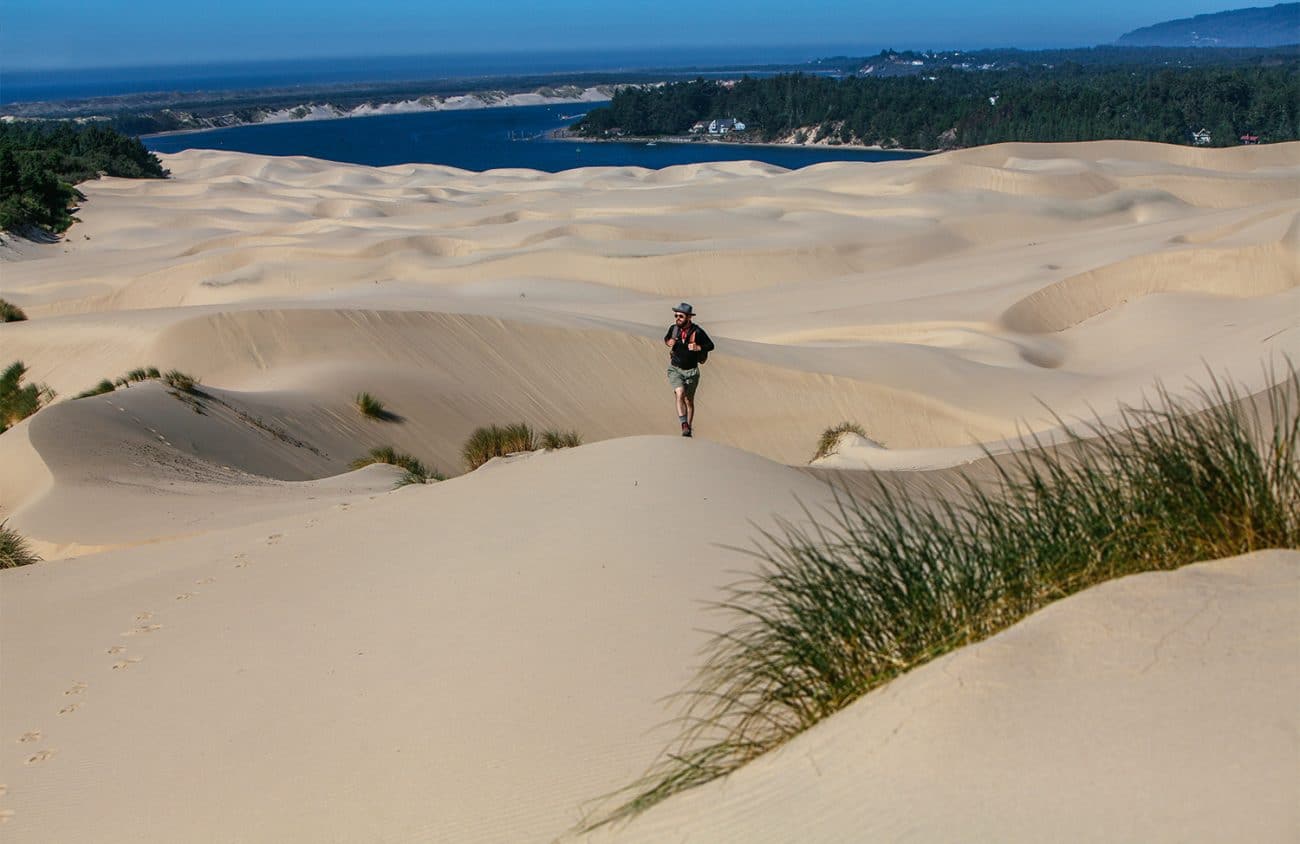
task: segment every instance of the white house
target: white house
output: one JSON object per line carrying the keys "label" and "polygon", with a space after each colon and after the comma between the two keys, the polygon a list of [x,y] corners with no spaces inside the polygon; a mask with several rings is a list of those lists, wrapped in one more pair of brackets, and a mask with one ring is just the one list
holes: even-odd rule
{"label": "white house", "polygon": [[1211,139],[1211,135],[1206,129],[1202,128],[1201,130],[1193,132],[1192,135],[1194,145],[1210,145],[1212,141]]}
{"label": "white house", "polygon": [[745,131],[747,125],[733,118],[726,118],[724,119],[713,119],[708,126],[708,133],[714,135],[724,135],[733,132]]}

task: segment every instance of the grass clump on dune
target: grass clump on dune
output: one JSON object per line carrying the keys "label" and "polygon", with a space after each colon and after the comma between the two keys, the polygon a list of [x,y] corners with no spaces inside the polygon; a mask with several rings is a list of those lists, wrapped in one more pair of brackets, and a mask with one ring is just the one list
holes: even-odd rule
{"label": "grass clump on dune", "polygon": [[549,429],[542,433],[539,440],[541,448],[554,450],[581,446],[583,441],[581,435],[575,431],[560,431]]}
{"label": "grass clump on dune", "polygon": [[[113,380],[103,379],[93,387],[78,394],[75,398],[83,398],[106,394],[120,388],[125,388],[131,384],[151,380],[158,380],[164,378],[156,367],[134,369]],[[175,373],[186,378],[182,373]],[[188,389],[193,389],[193,382]],[[195,383],[194,379],[189,379]]]}
{"label": "grass clump on dune", "polygon": [[968,475],[956,493],[911,496],[882,478],[869,499],[841,493],[825,519],[806,528],[785,521],[756,541],[757,574],[731,587],[716,607],[731,621],[730,629],[713,637],[697,680],[684,694],[681,738],[641,780],[614,796],[622,804],[588,819],[587,828],[632,815],[678,792],[726,775],[892,679],[946,652],[991,636],[1056,600],[1110,579],[1270,548],[1300,548],[1300,379],[1292,366],[1288,377],[1267,393],[1267,402],[1247,399],[1217,381],[1199,396],[1203,411],[1173,400],[1161,387],[1157,404],[1121,410],[1122,431],[1114,433],[1095,423],[1067,432],[1067,441],[1048,449],[1032,438],[1021,453],[992,459],[996,480],[981,484]]}
{"label": "grass clump on dune", "polygon": [[395,485],[399,486],[445,480],[446,476],[434,469],[428,468],[413,456],[395,451],[391,446],[379,446],[371,449],[366,455],[351,462],[350,469],[359,469],[372,464],[380,463],[393,465],[403,469],[404,473]]}
{"label": "grass clump on dune", "polygon": [[96,396],[114,392],[117,388],[114,382],[107,379],[102,379],[98,384],[76,395],[74,398],[78,399]]}
{"label": "grass clump on dune", "polygon": [[867,433],[859,424],[847,421],[826,429],[821,436],[815,454],[811,460],[815,461],[836,452],[839,446],[842,436],[847,433],[853,433],[865,438]]}
{"label": "grass clump on dune", "polygon": [[385,408],[384,403],[368,392],[360,392],[355,396],[354,403],[360,413],[365,417],[385,421],[396,421],[398,417]]}
{"label": "grass clump on dune", "polygon": [[475,429],[462,448],[462,455],[468,470],[472,471],[495,457],[516,453],[536,450],[538,446],[537,436],[526,423],[516,423],[503,426],[493,424]]}
{"label": "grass clump on dune", "polygon": [[15,531],[7,527],[7,522],[0,522],[0,569],[12,568],[40,562],[41,558],[31,549],[27,540]]}
{"label": "grass clump on dune", "polygon": [[10,303],[3,299],[0,299],[0,322],[6,323],[27,320],[26,314],[17,306]]}
{"label": "grass clump on dune", "polygon": [[44,384],[22,384],[28,368],[22,361],[14,361],[0,375],[0,432],[4,432],[13,425],[30,416],[54,398],[54,391]]}
{"label": "grass clump on dune", "polygon": [[[151,380],[162,379],[164,375],[155,367],[133,369],[117,379],[115,383],[119,386],[127,387],[131,384]],[[175,375],[184,378],[190,378],[175,370],[168,372],[169,377]],[[188,389],[192,389],[196,380],[191,378],[191,383]]]}
{"label": "grass clump on dune", "polygon": [[462,448],[462,456],[468,470],[472,471],[493,458],[521,452],[535,451],[540,448],[553,449],[576,447],[582,445],[582,436],[576,431],[561,431],[549,429],[539,434],[524,422],[502,426],[490,425],[475,429]]}
{"label": "grass clump on dune", "polygon": [[191,393],[195,392],[200,380],[178,370],[173,369],[162,375],[162,380],[170,387],[182,393]]}

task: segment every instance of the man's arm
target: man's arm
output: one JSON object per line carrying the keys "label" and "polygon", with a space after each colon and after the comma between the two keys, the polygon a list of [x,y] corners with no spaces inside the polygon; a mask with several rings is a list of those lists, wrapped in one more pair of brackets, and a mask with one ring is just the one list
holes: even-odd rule
{"label": "man's arm", "polygon": [[670,350],[674,346],[676,341],[673,338],[673,327],[670,326],[664,337],[665,344]]}
{"label": "man's arm", "polygon": [[697,329],[693,338],[697,347],[692,350],[711,352],[715,347],[711,339],[703,329]]}

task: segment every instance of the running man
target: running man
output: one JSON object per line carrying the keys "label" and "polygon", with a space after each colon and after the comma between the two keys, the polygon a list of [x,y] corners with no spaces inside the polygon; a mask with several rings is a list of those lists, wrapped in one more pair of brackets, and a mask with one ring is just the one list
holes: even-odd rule
{"label": "running man", "polygon": [[695,406],[694,401],[700,378],[700,365],[714,347],[714,343],[703,329],[693,323],[694,310],[689,303],[683,302],[673,308],[674,324],[670,326],[664,338],[665,344],[671,351],[670,364],[667,370],[668,381],[675,394],[677,412],[683,437],[691,437]]}

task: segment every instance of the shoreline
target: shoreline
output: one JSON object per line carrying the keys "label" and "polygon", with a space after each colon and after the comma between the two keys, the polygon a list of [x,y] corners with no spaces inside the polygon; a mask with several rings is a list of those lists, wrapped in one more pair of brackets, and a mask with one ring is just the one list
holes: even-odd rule
{"label": "shoreline", "polygon": [[[231,114],[195,119],[212,121],[210,125],[200,125],[139,134],[138,138],[145,139],[270,124],[326,121],[446,111],[460,111],[570,104],[579,107],[588,107],[608,103],[614,86],[594,86],[582,89],[574,96],[559,96],[528,92],[508,94],[498,91],[484,91],[447,96],[431,96],[363,104],[347,109],[328,103],[307,103],[264,111],[263,119],[249,120],[237,118]],[[107,116],[78,118],[83,122],[113,119]],[[0,120],[23,120],[5,115]]]}
{"label": "shoreline", "polygon": [[546,139],[555,141],[606,144],[628,143],[642,145],[650,143],[695,144],[713,144],[738,147],[747,146],[770,148],[843,149],[878,152],[896,152],[920,155],[931,155],[946,151],[942,149],[923,149],[896,147],[884,147],[879,145],[799,143],[794,142],[718,140],[677,136],[628,136],[616,139],[606,138],[591,138],[568,134],[562,128],[546,133]]}

